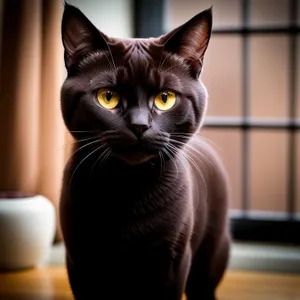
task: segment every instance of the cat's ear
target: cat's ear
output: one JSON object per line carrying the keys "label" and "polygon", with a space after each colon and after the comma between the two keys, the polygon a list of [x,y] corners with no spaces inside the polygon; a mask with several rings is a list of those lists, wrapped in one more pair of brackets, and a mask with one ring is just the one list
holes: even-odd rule
{"label": "cat's ear", "polygon": [[164,45],[163,49],[168,52],[179,56],[185,59],[190,65],[192,69],[194,75],[198,77],[201,71],[202,66],[205,53],[210,39],[212,28],[212,7],[196,15],[191,19],[179,27],[164,35],[159,38],[159,42]]}
{"label": "cat's ear", "polygon": [[65,52],[64,59],[65,57],[65,64],[68,71],[81,59],[86,55],[97,50],[107,50],[109,46],[108,45],[109,38],[98,30],[80,10],[74,6],[70,5],[65,2],[61,28],[62,40]]}

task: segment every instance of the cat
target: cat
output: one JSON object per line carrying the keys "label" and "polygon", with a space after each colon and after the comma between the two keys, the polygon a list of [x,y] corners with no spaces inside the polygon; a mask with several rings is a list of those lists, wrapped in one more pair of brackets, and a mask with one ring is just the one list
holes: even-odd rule
{"label": "cat", "polygon": [[59,214],[64,242],[66,247],[66,265],[69,283],[75,299],[119,299],[146,300],[150,299],[179,300],[185,293],[189,300],[209,300],[216,299],[215,291],[227,268],[231,241],[228,218],[229,186],[226,170],[217,153],[199,137],[207,106],[207,91],[200,79],[202,68],[212,29],[212,8],[202,11],[181,26],[161,36],[144,39],[129,38],[125,39],[109,37],[97,29],[87,17],[76,7],[65,3],[62,21],[62,39],[67,76],[61,87],[61,111],[64,124],[75,140],[74,151],[66,165],[63,176]]}

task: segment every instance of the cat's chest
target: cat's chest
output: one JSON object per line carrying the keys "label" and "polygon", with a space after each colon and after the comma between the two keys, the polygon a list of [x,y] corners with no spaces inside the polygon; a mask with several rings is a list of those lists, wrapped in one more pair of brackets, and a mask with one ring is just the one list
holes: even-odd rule
{"label": "cat's chest", "polygon": [[[184,176],[175,176],[172,172],[158,173],[157,177],[154,171],[150,169],[143,170],[138,172],[130,169],[122,169],[114,165],[101,168],[97,171],[91,172],[89,167],[84,168],[73,177],[70,185],[71,198],[85,198],[84,206],[98,206],[104,209],[112,209],[115,211],[119,209],[129,209],[136,206],[143,207],[155,205],[159,206],[166,202],[175,202],[185,196],[186,185]],[[81,203],[83,200],[77,200]]]}
{"label": "cat's chest", "polygon": [[[143,173],[138,176],[130,174],[125,175],[119,172],[107,172],[89,177],[88,167],[86,172],[82,171],[74,177],[64,201],[69,203],[63,211],[69,221],[64,223],[68,241],[75,253],[86,253],[86,257],[93,257],[89,251],[94,251],[95,255],[106,257],[116,257],[125,258],[131,265],[135,262],[138,267],[141,261],[147,261],[157,254],[160,258],[162,249],[168,249],[172,251],[184,224],[188,224],[188,216],[191,216],[188,194],[188,185],[179,177],[161,176],[159,180],[151,181],[151,175]],[[89,241],[89,248],[85,247],[87,241]]]}
{"label": "cat's chest", "polygon": [[176,221],[180,222],[181,215],[185,214],[187,207],[187,198],[188,192],[186,184],[182,181],[171,180],[166,177],[152,182],[150,178],[145,174],[139,177],[135,176],[115,174],[115,176],[109,172],[92,177],[88,177],[88,174],[81,173],[81,178],[77,177],[73,182],[69,193],[72,211],[71,215],[77,227],[89,227],[85,229],[92,232],[96,231],[102,234],[109,235],[112,231],[116,237],[129,239],[134,235],[144,236],[150,233],[155,235],[160,232],[165,232],[172,231],[176,225]]}
{"label": "cat's chest", "polygon": [[187,190],[184,184],[175,183],[171,184],[155,184],[151,185],[135,182],[127,178],[118,184],[100,179],[98,184],[96,181],[83,182],[79,185],[75,185],[72,190],[70,195],[73,206],[76,210],[78,215],[85,216],[91,220],[100,221],[114,220],[115,223],[121,222],[130,224],[139,221],[145,223],[149,220],[157,219],[161,216],[166,214],[173,215],[174,211],[180,211],[181,207],[185,206],[185,197],[187,197]]}

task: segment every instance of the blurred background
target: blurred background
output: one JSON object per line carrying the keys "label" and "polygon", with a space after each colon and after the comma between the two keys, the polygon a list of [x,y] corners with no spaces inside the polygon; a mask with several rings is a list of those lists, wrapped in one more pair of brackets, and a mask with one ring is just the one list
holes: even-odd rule
{"label": "blurred background", "polygon": [[291,243],[298,242],[300,202],[300,130],[300,37],[299,33],[300,15],[300,1],[288,0],[262,0],[188,1],[183,6],[182,1],[170,0],[165,3],[166,7],[163,28],[167,30],[181,23],[196,12],[212,5],[214,9],[214,29],[209,49],[207,53],[202,80],[206,84],[210,96],[209,101],[208,117],[202,135],[214,141],[227,167],[231,180],[233,196],[231,208],[234,237],[243,239]]}
{"label": "blurred background", "polygon": [[[119,37],[141,37],[158,36],[180,25],[199,12],[213,5],[214,20],[212,37],[204,63],[204,69],[201,79],[207,87],[209,94],[209,104],[206,121],[201,135],[209,140],[223,159],[229,174],[233,195],[230,210],[233,234],[235,241],[267,242],[294,245],[300,242],[300,41],[300,0],[110,0],[69,0],[68,3],[77,5],[97,27],[108,35]],[[45,195],[58,208],[63,167],[71,152],[71,140],[62,122],[59,105],[60,87],[66,75],[64,68],[60,29],[63,6],[62,1],[22,0],[1,0],[0,5],[0,77],[0,191],[15,190]],[[60,241],[61,237],[58,223],[56,241]]]}

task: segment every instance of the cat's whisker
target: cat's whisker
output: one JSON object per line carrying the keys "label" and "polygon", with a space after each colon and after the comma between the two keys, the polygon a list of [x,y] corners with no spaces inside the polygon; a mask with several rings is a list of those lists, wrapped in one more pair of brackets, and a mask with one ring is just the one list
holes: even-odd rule
{"label": "cat's whisker", "polygon": [[[207,146],[207,144],[204,140],[198,139],[192,136],[191,137],[185,136],[175,135],[173,135],[171,136],[177,140],[178,138],[181,139],[188,139],[189,141],[189,143],[194,142],[199,145],[202,146]],[[186,141],[185,143],[187,143]]]}
{"label": "cat's whisker", "polygon": [[197,135],[193,140],[195,140],[197,142],[202,142],[203,144],[203,145],[207,146],[208,143],[209,145],[214,147],[221,151],[222,151],[222,150],[216,143],[209,139],[202,136]]}
{"label": "cat's whisker", "polygon": [[[93,171],[95,167],[100,159],[104,158],[107,153],[107,151],[108,153],[110,149],[108,148],[106,148],[98,157],[92,167],[90,173],[90,178],[91,178]],[[100,164],[102,163],[101,161]]]}
{"label": "cat's whisker", "polygon": [[185,138],[189,138],[187,139],[193,138],[194,134],[190,134],[176,133],[171,133],[171,136]]}
{"label": "cat's whisker", "polygon": [[[109,148],[106,148],[98,157],[94,163],[91,169],[90,176],[91,177],[92,177],[93,171],[97,164],[99,162],[99,165],[103,165],[101,164],[104,163],[106,159],[108,153],[108,157],[112,152],[113,151]],[[100,160],[100,163],[99,161]]]}
{"label": "cat's whisker", "polygon": [[171,136],[185,138],[190,138],[194,141],[195,141],[202,145],[208,145],[205,143],[208,143],[213,146],[219,149],[220,151],[220,147],[215,143],[211,140],[202,136],[196,135],[198,134],[190,133],[171,133]]}
{"label": "cat's whisker", "polygon": [[114,66],[106,53],[104,51],[104,54],[109,64],[111,69],[114,70]]}
{"label": "cat's whisker", "polygon": [[163,156],[160,150],[158,152],[160,160],[160,172],[159,179],[160,179],[163,173],[164,167],[164,163]]}
{"label": "cat's whisker", "polygon": [[203,182],[204,186],[204,193],[205,191],[204,197],[205,195],[204,200],[206,201],[208,195],[208,191],[207,186],[204,175],[200,168],[199,168],[197,164],[194,160],[189,154],[189,153],[181,151],[181,152],[183,155],[183,157],[187,159],[193,166],[199,174]]}
{"label": "cat's whisker", "polygon": [[174,145],[170,144],[168,144],[168,148],[169,147],[175,151],[179,151],[181,155],[191,163],[199,174],[203,181],[204,186],[205,190],[205,200],[207,197],[207,187],[205,179],[203,173],[200,169],[199,167],[192,157],[189,154],[191,153],[185,152],[181,149],[176,148]]}
{"label": "cat's whisker", "polygon": [[78,130],[80,131],[69,131],[72,133],[86,133],[95,132],[99,132],[99,133],[102,131],[98,130],[90,130],[84,131]]}
{"label": "cat's whisker", "polygon": [[[189,174],[191,169],[192,169],[190,160],[189,159],[184,153],[185,152],[181,151],[180,152],[182,156],[181,156],[184,161],[184,166],[186,166],[187,174]],[[197,169],[197,171],[202,179],[204,183],[205,187],[205,199],[203,200],[206,200],[207,194],[207,190],[204,178],[203,177],[202,172]],[[199,205],[199,201],[200,197],[196,197],[194,201],[198,201],[197,202],[196,206],[194,206],[194,212],[196,212]],[[196,188],[198,192],[197,194],[200,195],[200,191],[198,189],[198,185]]]}
{"label": "cat's whisker", "polygon": [[100,165],[104,164],[109,157],[112,153],[113,152],[112,149],[108,148],[108,150],[104,157],[103,158],[100,163]]}
{"label": "cat's whisker", "polygon": [[100,138],[97,136],[93,136],[95,137],[91,137],[83,139],[76,140],[68,143],[66,143],[57,150],[60,150],[65,149],[67,147],[73,145],[77,143],[80,143],[88,140]]}
{"label": "cat's whisker", "polygon": [[169,145],[169,151],[173,153],[173,154],[183,167],[185,170],[187,175],[188,174],[190,173],[190,168],[189,164],[187,160],[183,154],[183,152],[179,149],[178,149],[173,145]]}
{"label": "cat's whisker", "polygon": [[196,137],[201,139],[206,140],[213,143],[211,140],[196,133],[191,133],[177,132],[173,132],[172,131],[171,136],[179,136],[192,137]]}
{"label": "cat's whisker", "polygon": [[190,160],[190,161],[200,175],[203,181],[205,192],[205,201],[207,198],[208,193],[206,181],[203,173],[197,164],[194,160],[189,154],[188,156],[188,153],[183,154],[185,155],[188,160]]}
{"label": "cat's whisker", "polygon": [[[112,71],[114,68],[116,71],[116,64],[115,66],[114,61],[112,58],[111,61],[105,52],[104,53],[104,54],[108,62],[110,67],[111,67]],[[112,57],[111,53],[110,54]]]}
{"label": "cat's whisker", "polygon": [[110,47],[107,43],[107,47],[111,58],[111,61],[113,65],[116,72],[117,72],[117,68],[115,63],[114,58],[111,51]]}
{"label": "cat's whisker", "polygon": [[[98,139],[97,140],[90,142],[80,147],[73,152],[70,156],[68,160],[69,161],[74,155],[75,154],[79,151],[82,150],[82,149],[87,147],[96,143],[100,143],[101,141],[102,140]],[[103,145],[99,146],[101,147],[105,146]]]}
{"label": "cat's whisker", "polygon": [[97,151],[99,150],[104,146],[102,145],[98,147],[92,151],[82,159],[73,172],[70,178],[69,184],[69,188],[70,188],[72,180],[77,170],[84,161]]}
{"label": "cat's whisker", "polygon": [[178,156],[179,161],[180,159],[181,164],[184,168],[186,172],[186,174],[189,174],[190,172],[190,167],[188,162],[184,155],[183,155],[181,151],[179,151]]}
{"label": "cat's whisker", "polygon": [[196,135],[196,136],[193,137],[192,140],[198,143],[200,143],[205,146],[208,146],[209,143],[209,146],[213,146],[214,147],[219,149],[217,150],[221,150],[221,148],[215,143],[211,140],[207,138],[205,138],[201,136]]}
{"label": "cat's whisker", "polygon": [[213,142],[211,140],[205,137],[198,135],[200,134],[194,133],[178,132],[172,132],[171,135],[187,136],[194,136],[201,137],[199,138],[209,141]]}
{"label": "cat's whisker", "polygon": [[[184,143],[180,141],[172,139],[170,139],[171,142],[179,144],[185,147],[187,147],[193,151],[194,151],[201,156],[204,160],[206,162],[211,166],[212,166],[212,165],[208,158],[201,152],[187,143]],[[195,156],[193,157],[198,157],[194,154],[196,153],[189,153]]]}
{"label": "cat's whisker", "polygon": [[[213,167],[213,164],[212,163],[206,155],[200,151],[196,151],[196,149],[193,147],[189,145],[186,145],[187,148],[184,149],[190,154],[194,157],[194,158],[199,159],[204,162],[210,167]],[[197,155],[198,153],[200,156],[199,158]],[[195,151],[197,152],[195,154],[194,151]]]}
{"label": "cat's whisker", "polygon": [[[161,58],[160,61],[158,68],[158,71],[161,71],[164,64],[168,57],[167,54],[162,62]],[[161,57],[162,59],[162,56]]]}
{"label": "cat's whisker", "polygon": [[176,160],[179,161],[182,167],[185,169],[187,175],[188,174],[190,173],[190,168],[188,160],[185,157],[183,151],[182,152],[179,148],[178,150],[174,145],[169,144],[168,147],[168,151],[173,154],[176,158],[174,161],[177,169],[177,175],[178,173],[178,167],[176,161]]}
{"label": "cat's whisker", "polygon": [[174,156],[177,155],[173,152],[172,151],[172,150],[168,148],[168,144],[167,147],[164,149],[162,149],[163,151],[169,158],[173,163],[176,169],[176,177],[175,177],[177,180],[179,173],[179,171],[178,166],[176,160],[172,157],[172,153]]}
{"label": "cat's whisker", "polygon": [[[183,147],[187,147],[193,151],[194,151],[200,155],[200,156],[204,158],[204,159],[207,163],[211,164],[208,158],[200,151],[194,147],[192,146],[188,143],[184,143],[180,141],[172,139],[170,139],[170,141],[175,143],[176,145],[176,143],[183,146]],[[196,153],[191,153],[196,157],[198,157],[194,154]]]}

